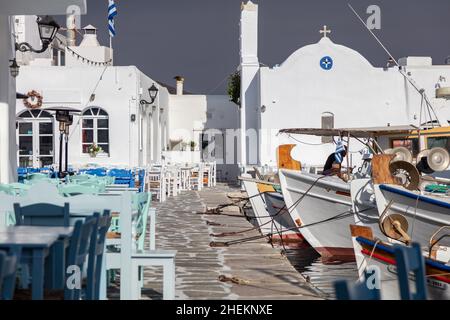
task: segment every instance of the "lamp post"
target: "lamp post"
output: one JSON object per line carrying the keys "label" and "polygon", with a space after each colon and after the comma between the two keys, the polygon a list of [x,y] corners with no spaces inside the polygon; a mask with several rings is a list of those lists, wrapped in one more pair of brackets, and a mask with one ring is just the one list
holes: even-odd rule
{"label": "lamp post", "polygon": [[[69,129],[70,125],[72,125],[73,121],[73,114],[77,114],[81,112],[80,110],[72,108],[66,107],[54,107],[52,108],[46,108],[45,111],[55,111],[55,117],[59,124],[60,137],[59,159],[59,165],[58,176],[62,179],[68,172],[68,151]],[[63,143],[65,139],[65,171],[63,171]]]}
{"label": "lamp post", "polygon": [[150,100],[150,102],[145,100],[144,99],[140,100],[140,104],[143,105],[148,105],[153,104],[156,99],[156,98],[158,94],[159,90],[155,85],[154,82],[151,87],[148,89]]}
{"label": "lamp post", "polygon": [[39,31],[39,35],[42,43],[42,49],[37,49],[33,48],[29,43],[25,42],[19,43],[15,43],[15,47],[17,51],[24,52],[28,52],[41,53],[47,50],[47,49],[54,39],[60,27],[58,23],[50,16],[46,16],[42,18],[38,16],[37,22]]}

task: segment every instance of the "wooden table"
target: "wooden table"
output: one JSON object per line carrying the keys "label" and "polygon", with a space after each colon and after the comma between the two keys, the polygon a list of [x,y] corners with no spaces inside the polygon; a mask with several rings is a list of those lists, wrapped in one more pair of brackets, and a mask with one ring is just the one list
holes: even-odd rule
{"label": "wooden table", "polygon": [[[53,259],[57,258],[54,256],[58,247],[64,252],[70,238],[73,232],[73,227],[49,227],[27,226],[13,226],[9,227],[0,227],[0,249],[6,250],[16,255],[18,260],[22,263],[26,263],[31,261],[32,267],[32,300],[39,300],[43,299],[44,282],[45,260],[53,252]],[[59,276],[64,275],[64,267],[61,265],[58,271],[59,264],[56,260],[50,260],[50,267],[59,273]],[[55,272],[50,272],[56,276]],[[14,285],[13,283],[4,285]]]}

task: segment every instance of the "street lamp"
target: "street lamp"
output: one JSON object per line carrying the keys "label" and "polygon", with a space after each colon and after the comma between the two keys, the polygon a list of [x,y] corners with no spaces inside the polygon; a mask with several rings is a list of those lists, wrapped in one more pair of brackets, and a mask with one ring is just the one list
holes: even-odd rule
{"label": "street lamp", "polygon": [[19,66],[17,63],[16,59],[15,58],[12,60],[10,60],[11,64],[9,67],[10,67],[10,73],[13,78],[16,78],[18,76],[20,67]]}
{"label": "street lamp", "polygon": [[154,82],[151,87],[148,90],[150,98],[151,101],[149,102],[143,99],[140,102],[141,105],[149,105],[153,103],[154,103],[158,94],[159,90],[155,85]]}
{"label": "street lamp", "polygon": [[[56,111],[55,117],[59,124],[60,137],[59,160],[59,177],[62,178],[68,173],[68,146],[69,132],[69,128],[73,123],[73,114],[80,113],[81,111],[77,109],[66,107],[55,107],[51,108],[45,108],[46,111]],[[65,141],[65,173],[63,176],[63,169],[62,171],[63,161],[62,157],[63,153],[63,142]],[[65,134],[65,139],[63,138]]]}
{"label": "street lamp", "polygon": [[37,22],[39,30],[39,33],[42,44],[42,49],[34,49],[28,42],[16,43],[15,46],[16,50],[23,52],[28,52],[28,51],[36,53],[41,53],[47,50],[48,47],[53,40],[60,27],[58,23],[50,16],[46,16],[43,18],[38,17]]}

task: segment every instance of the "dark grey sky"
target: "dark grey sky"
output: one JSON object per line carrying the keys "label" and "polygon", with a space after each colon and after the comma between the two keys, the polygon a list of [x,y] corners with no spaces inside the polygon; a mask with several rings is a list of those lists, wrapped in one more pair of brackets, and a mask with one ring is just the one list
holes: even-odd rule
{"label": "dark grey sky", "polygon": [[[226,90],[226,80],[219,86],[220,82],[237,67],[239,60],[239,25],[241,0],[116,0],[118,15],[115,20],[117,35],[114,40],[115,65],[134,65],[153,78],[172,85],[174,75],[182,75],[186,78],[185,89],[195,93],[223,94]],[[326,23],[333,31],[331,37],[334,42],[348,46],[360,52],[375,66],[385,65],[387,56],[357,20],[347,6],[349,2],[366,19],[365,11],[369,5],[376,4],[381,7],[382,29],[376,32],[396,58],[408,55],[431,55],[436,63],[443,63],[445,57],[450,54],[450,0],[445,0],[261,0],[253,2],[259,3],[259,56],[261,62],[270,66],[281,63],[295,50],[305,45],[317,42],[320,38],[318,31]],[[88,14],[82,17],[82,25],[92,24],[99,28],[99,38],[103,44],[108,45],[107,20],[107,0],[88,0]]]}

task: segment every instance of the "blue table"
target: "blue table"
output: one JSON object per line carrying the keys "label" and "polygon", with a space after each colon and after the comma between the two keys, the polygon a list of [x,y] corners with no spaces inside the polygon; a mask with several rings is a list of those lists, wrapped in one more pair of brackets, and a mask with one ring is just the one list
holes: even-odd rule
{"label": "blue table", "polygon": [[[32,266],[32,300],[39,300],[43,299],[44,282],[45,260],[49,256],[55,245],[59,242],[64,249],[73,232],[73,228],[55,227],[21,226],[13,226],[0,228],[0,249],[6,250],[16,255],[21,263],[26,263],[31,262]],[[55,262],[50,262],[53,267]],[[15,285],[13,283],[4,285]],[[64,269],[59,271],[64,273]]]}

